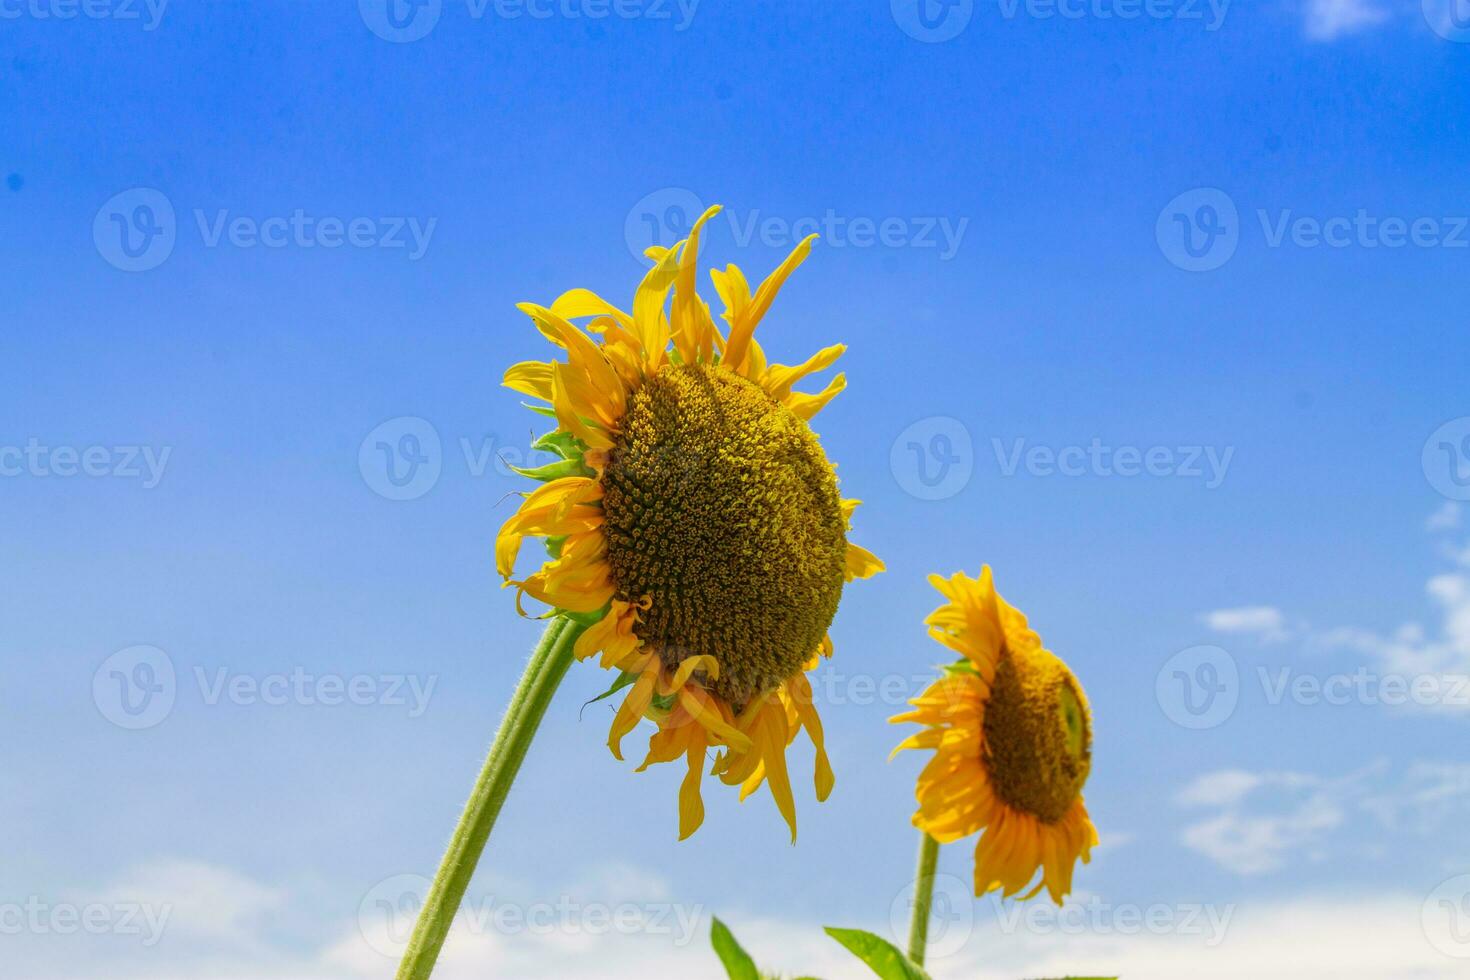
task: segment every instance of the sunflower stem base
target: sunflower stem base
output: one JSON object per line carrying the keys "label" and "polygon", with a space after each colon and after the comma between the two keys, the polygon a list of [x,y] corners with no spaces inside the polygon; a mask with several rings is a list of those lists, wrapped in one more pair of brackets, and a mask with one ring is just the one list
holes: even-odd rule
{"label": "sunflower stem base", "polygon": [[924,964],[939,846],[938,842],[930,835],[921,831],[915,878],[912,912],[908,945],[908,958],[919,967]]}

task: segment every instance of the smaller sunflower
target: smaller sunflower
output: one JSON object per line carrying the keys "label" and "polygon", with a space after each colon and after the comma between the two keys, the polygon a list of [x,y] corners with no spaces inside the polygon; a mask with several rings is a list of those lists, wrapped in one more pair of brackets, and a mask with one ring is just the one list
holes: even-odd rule
{"label": "smaller sunflower", "polygon": [[1058,905],[1070,891],[1076,860],[1087,863],[1098,838],[1080,794],[1091,765],[1091,723],[1086,697],[1076,677],[1062,660],[1046,649],[1023,615],[997,594],[988,565],[977,580],[958,572],[948,579],[935,575],[929,580],[947,601],[924,620],[933,638],[966,658],[944,669],[944,676],[911,701],[916,710],[891,718],[892,723],[914,722],[927,726],[894,749],[935,749],[935,754],[917,780],[914,825],[943,845],[983,830],[975,849],[975,895],[999,889],[1006,898],[1026,889],[1040,869],[1042,878],[1022,899],[1032,898],[1044,887]]}

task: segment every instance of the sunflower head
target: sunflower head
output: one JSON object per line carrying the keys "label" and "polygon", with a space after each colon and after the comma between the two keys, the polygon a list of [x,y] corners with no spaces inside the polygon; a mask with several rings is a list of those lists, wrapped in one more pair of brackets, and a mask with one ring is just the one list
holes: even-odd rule
{"label": "sunflower head", "polygon": [[[657,725],[644,766],[684,756],[690,768],[681,795],[681,838],[703,820],[699,786],[707,750],[719,750],[711,771],[747,795],[766,782],[795,835],[794,806],[785,767],[785,748],[805,728],[817,748],[816,795],[824,799],[833,782],[806,673],[832,647],[826,636],[846,582],[882,570],[881,561],[847,541],[848,521],[857,502],[840,498],[835,472],[807,422],[846,385],[840,373],[818,395],[793,391],[794,383],[833,364],[845,348],[834,344],[796,366],[769,364],[752,334],[784,282],[811,250],[808,238],[753,292],[736,266],[712,273],[728,331],[718,328],[695,288],[700,230],[717,207],[700,218],[687,241],[648,251],[653,265],[634,294],[631,315],[586,290],[571,290],[548,307],[522,305],[543,335],[565,351],[565,360],[519,363],[506,372],[506,385],[545,403],[558,428],[536,443],[560,459],[527,475],[543,481],[500,530],[496,563],[509,584],[587,625],[574,650],[580,659],[601,653],[601,666],[621,672],[617,686],[630,688],[612,724],[608,745],[621,759],[621,739],[644,717]],[[524,579],[511,579],[522,541],[527,535],[546,538],[552,559]]]}
{"label": "sunflower head", "polygon": [[912,703],[916,709],[891,720],[926,726],[898,747],[936,750],[916,785],[919,808],[913,822],[942,843],[983,831],[976,845],[975,884],[977,895],[999,888],[1007,898],[1027,887],[1040,869],[1042,879],[1023,898],[1030,898],[1044,886],[1057,904],[1070,891],[1075,860],[1088,861],[1097,837],[1080,794],[1091,766],[1091,720],[1084,691],[1067,665],[1044,647],[1024,616],[996,593],[988,566],[977,580],[958,574],[947,580],[936,576],[930,580],[948,601],[926,620],[933,638],[964,656]]}

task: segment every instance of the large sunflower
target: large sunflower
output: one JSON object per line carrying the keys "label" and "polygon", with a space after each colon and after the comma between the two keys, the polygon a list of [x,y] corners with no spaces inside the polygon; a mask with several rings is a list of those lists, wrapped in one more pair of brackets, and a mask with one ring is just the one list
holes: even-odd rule
{"label": "large sunflower", "polygon": [[925,620],[933,639],[965,656],[912,703],[916,710],[891,718],[894,723],[915,722],[928,726],[895,749],[935,749],[935,755],[917,779],[915,825],[943,844],[983,830],[975,851],[975,889],[977,896],[1000,887],[1007,898],[1027,887],[1040,868],[1042,880],[1022,898],[1032,898],[1044,885],[1057,904],[1069,893],[1076,859],[1087,862],[1098,837],[1080,795],[1091,765],[1091,722],[1085,694],[1069,667],[1043,646],[1023,615],[997,594],[988,565],[977,580],[958,573],[949,579],[931,575],[930,581],[948,600]]}
{"label": "large sunflower", "polygon": [[[657,724],[643,766],[685,758],[689,769],[679,795],[681,840],[703,822],[700,785],[708,749],[719,748],[711,772],[747,796],[766,782],[795,838],[795,810],[786,765],[785,750],[804,727],[816,748],[816,797],[825,800],[834,782],[806,672],[833,649],[827,635],[845,582],[883,570],[878,558],[845,540],[855,501],[839,498],[835,473],[807,422],[846,386],[840,373],[817,395],[793,391],[795,382],[834,363],[845,347],[826,347],[798,366],[770,364],[752,334],[788,276],[810,253],[811,235],[753,293],[735,265],[710,273],[725,307],[726,337],[695,290],[700,230],[718,207],[699,217],[686,241],[647,252],[654,264],[635,291],[631,316],[584,288],[566,292],[549,307],[521,304],[545,338],[564,350],[565,360],[519,363],[505,373],[506,386],[545,403],[558,427],[535,444],[561,458],[527,475],[543,481],[502,528],[496,542],[496,565],[509,584],[586,626],[573,651],[580,660],[601,652],[601,667],[621,671],[613,689],[629,689],[612,723],[608,747],[621,760],[621,740],[645,717]],[[522,539],[544,537],[552,559],[523,579],[511,579]]]}

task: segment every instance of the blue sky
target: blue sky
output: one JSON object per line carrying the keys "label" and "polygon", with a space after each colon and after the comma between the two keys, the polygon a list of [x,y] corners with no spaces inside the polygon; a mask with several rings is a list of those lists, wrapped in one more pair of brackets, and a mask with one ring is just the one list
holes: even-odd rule
{"label": "blue sky", "polygon": [[[1105,844],[1079,876],[1075,920],[1028,920],[955,892],[936,978],[1117,971],[1131,977],[1268,975],[1450,977],[1470,954],[1470,762],[1464,755],[1470,664],[1470,406],[1465,399],[1469,48],[1449,0],[1257,0],[1251,3],[1001,0],[800,4],[675,0],[404,3],[245,3],[0,0],[0,362],[8,368],[0,394],[0,728],[12,750],[0,776],[0,949],[30,977],[349,979],[387,974],[393,962],[382,909],[432,869],[537,630],[496,586],[490,544],[522,484],[493,461],[526,454],[534,423],[498,378],[544,344],[513,306],[581,286],[629,300],[648,244],[672,240],[694,209],[721,202],[704,255],[763,276],[807,229],[824,235],[761,329],[766,350],[786,361],[840,340],[850,387],[814,424],[860,509],[854,537],[888,561],[887,575],[851,586],[832,631],[839,654],[816,680],[838,781],[821,807],[802,783],[795,849],[766,795],[743,804],[709,785],[705,827],[676,844],[675,768],[638,774],[607,755],[603,672],[574,668],[527,763],[471,893],[482,910],[568,900],[546,929],[463,922],[444,964],[452,976],[717,976],[701,932],[717,913],[773,968],[858,977],[817,927],[838,922],[886,930],[910,872],[913,758],[886,763],[898,704],[869,687],[913,692],[942,657],[920,625],[937,601],[924,576],[992,564],[1000,587],[1079,674],[1092,700],[1097,745],[1087,798]],[[377,442],[424,455],[418,482],[391,484]],[[640,928],[597,930],[591,907],[638,910]],[[65,929],[66,910],[99,909],[97,929]],[[1163,927],[1129,931],[1128,915],[1157,906]],[[969,873],[964,843],[942,855],[946,874]]]}

